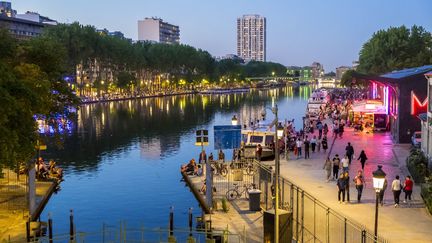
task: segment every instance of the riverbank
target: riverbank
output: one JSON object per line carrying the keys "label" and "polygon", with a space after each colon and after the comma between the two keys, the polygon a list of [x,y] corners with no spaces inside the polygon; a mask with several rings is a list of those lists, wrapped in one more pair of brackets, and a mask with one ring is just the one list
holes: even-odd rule
{"label": "riverbank", "polygon": [[7,176],[0,179],[0,242],[9,240],[17,242],[24,242],[26,239],[26,223],[30,217],[35,222],[43,210],[49,199],[56,189],[57,184],[53,182],[37,181],[35,184],[36,187],[35,210],[31,216],[28,207],[28,197],[27,176],[20,175],[18,178],[15,172],[10,171],[6,171]]}

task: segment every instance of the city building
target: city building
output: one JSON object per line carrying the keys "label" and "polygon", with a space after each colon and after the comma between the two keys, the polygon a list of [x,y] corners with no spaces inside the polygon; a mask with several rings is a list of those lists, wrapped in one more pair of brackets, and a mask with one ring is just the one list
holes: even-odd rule
{"label": "city building", "polygon": [[336,70],[336,78],[334,78],[338,81],[340,81],[342,77],[345,72],[351,69],[351,67],[345,66],[339,66],[341,67],[337,67]]}
{"label": "city building", "polygon": [[55,20],[53,20],[47,17],[43,16],[36,12],[27,11],[26,13],[22,14],[16,14],[15,17],[19,19],[28,20],[28,21],[37,22],[41,23],[45,25],[56,25],[59,23]]}
{"label": "city building", "polygon": [[313,62],[311,66],[312,70],[312,79],[316,79],[320,78],[324,76],[324,69],[323,65],[318,62]]}
{"label": "city building", "polygon": [[237,55],[246,61],[266,61],[266,18],[259,15],[243,15],[242,17],[237,19]]}
{"label": "city building", "polygon": [[[375,103],[367,104],[365,106],[364,118],[369,115],[378,107],[383,107],[386,115],[385,121],[379,121],[375,119],[371,121],[372,125],[379,123],[385,123],[386,128],[391,131],[393,141],[397,143],[410,143],[413,134],[417,131],[421,131],[421,123],[418,118],[422,113],[426,113],[428,100],[427,96],[428,84],[425,74],[432,71],[432,65],[406,69],[391,72],[377,77],[355,74],[355,77],[369,81],[369,99],[380,102],[380,104]],[[376,116],[382,120],[383,116]]]}
{"label": "city building", "polygon": [[8,17],[15,17],[16,13],[16,11],[12,9],[12,5],[11,2],[1,1],[0,2],[0,15],[4,15]]}
{"label": "city building", "polygon": [[163,21],[162,19],[153,17],[151,18],[147,18],[138,21],[138,41],[148,41],[160,43],[175,44],[180,44],[180,33],[179,26],[173,25]]}
{"label": "city building", "polygon": [[307,81],[312,79],[312,67],[308,66],[303,67],[293,66],[288,66],[287,69],[287,76],[297,78],[302,81]]}
{"label": "city building", "polygon": [[37,13],[33,12],[27,12],[23,14],[19,14],[14,10],[13,10],[10,2],[0,1],[0,28],[8,29],[12,36],[18,39],[28,39],[32,37],[39,36],[42,32],[44,27],[51,25],[56,25],[58,22],[47,17],[42,16]]}

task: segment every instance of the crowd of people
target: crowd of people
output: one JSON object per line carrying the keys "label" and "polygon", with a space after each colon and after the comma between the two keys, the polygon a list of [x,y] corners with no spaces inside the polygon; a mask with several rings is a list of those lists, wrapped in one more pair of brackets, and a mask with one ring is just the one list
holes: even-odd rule
{"label": "crowd of people", "polygon": [[48,180],[52,179],[57,180],[62,180],[63,178],[63,169],[58,167],[57,166],[56,162],[52,159],[50,160],[48,164],[46,164],[42,157],[39,157],[35,164],[36,176],[37,179],[42,180]]}

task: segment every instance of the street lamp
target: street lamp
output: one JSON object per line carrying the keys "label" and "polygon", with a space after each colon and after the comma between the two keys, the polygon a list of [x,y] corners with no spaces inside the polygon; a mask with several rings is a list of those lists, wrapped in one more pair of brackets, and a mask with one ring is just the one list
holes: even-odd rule
{"label": "street lamp", "polygon": [[378,165],[378,169],[377,170],[372,172],[373,176],[373,186],[376,192],[376,201],[375,220],[375,228],[374,232],[375,236],[375,242],[377,242],[378,236],[377,238],[378,222],[378,207],[380,192],[383,190],[386,178],[385,180],[386,173],[382,170],[382,165]]}
{"label": "street lamp", "polygon": [[284,131],[284,127],[280,124],[282,123],[278,123],[277,128],[277,135],[278,139],[282,138]]}
{"label": "street lamp", "polygon": [[275,126],[275,182],[274,180],[275,186],[274,184],[275,192],[274,214],[275,219],[274,222],[274,241],[275,243],[279,243],[279,211],[278,213],[279,205],[279,178],[280,170],[279,149],[279,143],[278,141],[279,133],[281,137],[282,136],[283,128],[279,130],[278,113],[278,109],[277,104],[272,108],[272,112],[275,116],[275,120],[271,123]]}
{"label": "street lamp", "polygon": [[232,118],[231,122],[233,126],[239,125],[238,124],[238,120],[235,114]]}

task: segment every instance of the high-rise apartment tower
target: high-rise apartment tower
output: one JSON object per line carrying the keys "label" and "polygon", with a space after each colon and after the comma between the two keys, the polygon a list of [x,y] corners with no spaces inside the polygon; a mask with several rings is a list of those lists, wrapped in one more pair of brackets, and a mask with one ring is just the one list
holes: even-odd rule
{"label": "high-rise apartment tower", "polygon": [[247,61],[253,60],[258,61],[266,61],[266,18],[259,15],[243,15],[242,17],[237,19],[237,55]]}
{"label": "high-rise apartment tower", "polygon": [[162,43],[174,44],[178,44],[180,41],[180,33],[179,26],[173,25],[166,22],[159,18],[146,18],[143,20],[138,20],[138,41],[150,41]]}

